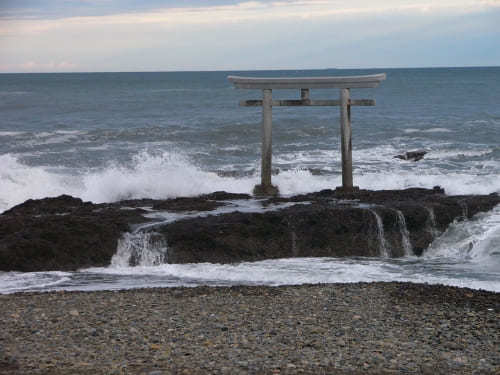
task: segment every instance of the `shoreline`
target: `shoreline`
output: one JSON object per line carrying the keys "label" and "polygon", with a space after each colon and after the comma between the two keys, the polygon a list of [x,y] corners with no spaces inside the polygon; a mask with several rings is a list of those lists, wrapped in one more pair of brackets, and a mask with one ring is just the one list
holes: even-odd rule
{"label": "shoreline", "polygon": [[500,370],[500,293],[437,285],[388,282],[341,284],[315,284],[276,287],[258,286],[173,288],[157,288],[88,292],[31,292],[0,295],[0,315],[7,318],[0,321],[0,374],[110,374],[287,373],[392,374],[396,373],[463,374],[493,374]]}

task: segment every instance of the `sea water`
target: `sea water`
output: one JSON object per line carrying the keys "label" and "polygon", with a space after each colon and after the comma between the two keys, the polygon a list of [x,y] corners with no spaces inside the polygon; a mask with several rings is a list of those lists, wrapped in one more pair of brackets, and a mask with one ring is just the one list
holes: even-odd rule
{"label": "sea water", "polygon": [[[236,90],[227,80],[227,75],[270,76],[313,76],[387,73],[387,79],[376,89],[352,89],[353,99],[376,99],[376,107],[352,107],[354,181],[359,187],[373,190],[442,186],[448,194],[487,194],[500,191],[500,67],[474,68],[218,72],[102,73],[49,74],[0,74],[0,213],[28,199],[69,194],[95,203],[135,198],[167,198],[196,195],[221,190],[248,194],[260,179],[261,108],[238,107],[239,100],[261,98],[259,90]],[[500,207],[454,225],[439,235],[422,257],[386,258],[296,258],[230,265],[204,264],[174,265],[153,263],[134,267],[113,264],[105,268],[81,270],[77,272],[0,273],[0,293],[28,290],[89,290],[163,286],[258,284],[273,285],[330,282],[385,281],[395,280],[446,284],[500,291]],[[289,195],[336,187],[341,184],[339,110],[335,107],[273,108],[273,180],[282,194]],[[428,151],[423,160],[416,162],[394,159],[395,155],[416,149]],[[311,90],[312,99],[338,99],[338,90]],[[279,99],[294,99],[300,96],[295,90],[275,90],[272,95]]]}

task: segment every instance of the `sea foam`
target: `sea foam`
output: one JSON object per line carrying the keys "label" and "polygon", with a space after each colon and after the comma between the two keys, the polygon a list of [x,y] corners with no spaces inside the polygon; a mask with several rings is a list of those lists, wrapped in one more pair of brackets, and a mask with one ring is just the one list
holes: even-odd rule
{"label": "sea foam", "polygon": [[[236,193],[251,193],[253,187],[260,182],[260,172],[257,168],[254,175],[221,177],[216,172],[204,170],[183,153],[174,151],[167,151],[160,153],[152,153],[144,151],[135,155],[130,162],[110,162],[103,167],[92,169],[74,169],[40,166],[30,166],[13,154],[0,155],[0,213],[28,199],[36,199],[67,194],[97,203],[110,202],[126,199],[150,198],[163,199],[184,196],[193,196],[223,190]],[[407,164],[395,163],[389,165],[387,169],[375,168],[369,163],[354,169],[354,183],[364,189],[380,190],[385,189],[403,189],[411,187],[420,187],[431,188],[436,185],[442,186],[448,194],[487,194],[500,191],[500,179],[496,173],[488,173],[478,174],[462,172],[453,172],[427,166],[407,168]],[[293,168],[288,170],[283,170],[273,178],[273,183],[277,185],[282,195],[292,195],[334,188],[341,185],[341,177],[339,173],[333,174],[314,175],[308,169]],[[492,166],[493,172],[498,167]]]}

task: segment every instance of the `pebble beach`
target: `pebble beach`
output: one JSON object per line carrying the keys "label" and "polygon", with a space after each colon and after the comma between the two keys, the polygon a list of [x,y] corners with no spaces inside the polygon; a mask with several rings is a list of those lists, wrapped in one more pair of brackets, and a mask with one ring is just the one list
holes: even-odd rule
{"label": "pebble beach", "polygon": [[353,283],[271,287],[255,286],[142,289],[113,291],[22,293],[0,296],[0,374],[203,374],[208,373],[247,374],[297,374],[500,374],[500,294],[462,288],[404,283]]}

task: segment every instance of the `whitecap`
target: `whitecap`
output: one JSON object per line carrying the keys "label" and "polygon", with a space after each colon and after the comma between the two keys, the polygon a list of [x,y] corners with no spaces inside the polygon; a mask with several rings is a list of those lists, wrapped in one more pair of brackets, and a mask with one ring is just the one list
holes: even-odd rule
{"label": "whitecap", "polygon": [[425,133],[448,133],[453,132],[453,130],[446,128],[441,128],[438,127],[434,128],[422,129],[410,128],[404,129],[403,132],[408,133],[408,134],[420,132]]}
{"label": "whitecap", "polygon": [[420,129],[411,128],[408,128],[403,130],[405,133],[415,133],[421,131]]}
{"label": "whitecap", "polygon": [[446,128],[441,128],[437,127],[439,128],[431,128],[423,130],[422,131],[422,132],[427,133],[437,133],[439,132],[444,133],[448,133],[453,132],[453,130]]}
{"label": "whitecap", "polygon": [[0,137],[14,137],[25,134],[25,132],[19,131],[0,131]]}

